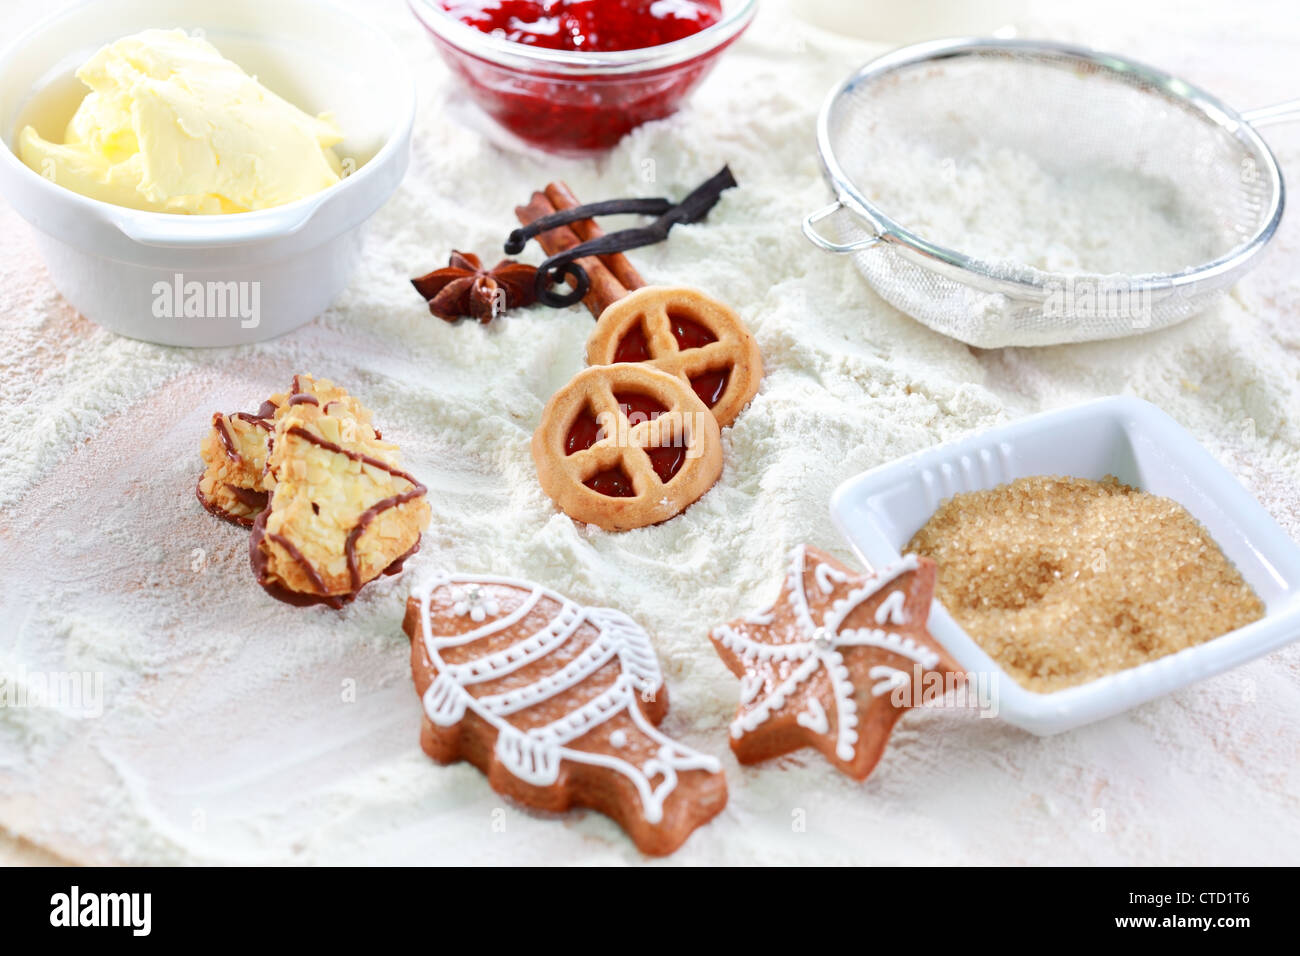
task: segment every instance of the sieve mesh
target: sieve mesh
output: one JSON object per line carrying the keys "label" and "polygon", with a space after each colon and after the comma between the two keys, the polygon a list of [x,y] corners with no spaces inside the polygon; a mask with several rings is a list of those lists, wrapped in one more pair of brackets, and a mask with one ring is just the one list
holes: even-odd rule
{"label": "sieve mesh", "polygon": [[820,134],[823,159],[845,213],[826,223],[843,244],[880,240],[853,254],[856,265],[885,300],[938,331],[976,346],[1039,345],[1124,336],[1174,324],[1200,311],[1246,271],[1275,228],[1282,204],[1280,175],[1266,144],[1235,112],[1187,84],[1129,61],[1084,50],[1024,41],[945,41],[900,51],[864,68],[833,95],[823,111]]}

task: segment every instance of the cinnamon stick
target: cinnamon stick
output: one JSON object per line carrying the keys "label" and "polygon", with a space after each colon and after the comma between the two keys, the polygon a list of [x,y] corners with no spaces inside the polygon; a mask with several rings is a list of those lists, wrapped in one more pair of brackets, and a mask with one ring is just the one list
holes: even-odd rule
{"label": "cinnamon stick", "polygon": [[[630,291],[643,287],[646,283],[624,253],[611,253],[600,257],[603,263],[625,289]],[[582,205],[567,184],[562,181],[556,181],[548,184],[545,189],[545,195],[558,212]],[[589,241],[604,235],[604,231],[591,219],[584,219],[571,224],[571,228],[581,241]]]}
{"label": "cinnamon stick", "polygon": [[[590,281],[590,287],[582,302],[596,319],[606,307],[626,295],[629,289],[623,285],[602,259],[598,257],[584,257],[576,261],[586,273]],[[560,226],[537,235],[537,240],[548,256],[567,251],[583,241],[575,230],[568,226]],[[526,225],[539,218],[558,211],[545,192],[534,192],[527,205],[516,207],[515,212],[521,224]]]}

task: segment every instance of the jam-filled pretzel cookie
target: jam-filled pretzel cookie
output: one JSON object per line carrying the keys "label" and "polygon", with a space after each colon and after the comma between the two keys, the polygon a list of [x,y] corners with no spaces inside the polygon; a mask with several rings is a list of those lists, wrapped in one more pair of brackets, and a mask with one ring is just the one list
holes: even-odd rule
{"label": "jam-filled pretzel cookie", "polygon": [[266,506],[270,486],[266,479],[266,459],[270,449],[275,422],[295,395],[306,395],[321,403],[332,404],[337,403],[367,429],[371,429],[369,411],[343,389],[326,380],[317,380],[308,374],[295,375],[288,391],[273,395],[254,413],[212,414],[212,426],[201,442],[200,453],[205,466],[196,488],[197,498],[210,513],[243,526],[251,526],[256,517]]}
{"label": "jam-filled pretzel cookie", "polygon": [[576,519],[609,530],[626,530],[663,522],[679,513],[705,493],[721,475],[722,455],[718,423],[685,380],[643,364],[619,364],[586,368],[549,400],[531,443],[542,488],[561,510]]}
{"label": "jam-filled pretzel cookie", "polygon": [[415,549],[431,515],[423,484],[397,466],[397,446],[381,440],[369,425],[353,415],[344,401],[320,401],[307,392],[290,396],[276,417],[271,451],[267,459],[267,479],[271,486],[269,506],[254,521],[249,553],[257,580],[271,595],[294,604],[324,603],[337,608],[352,599],[363,585],[384,573],[395,573]]}
{"label": "jam-filled pretzel cookie", "polygon": [[763,373],[761,355],[751,334],[733,310],[702,293],[688,288],[649,286],[637,290],[608,306],[602,313],[587,343],[587,362],[594,366],[625,362],[644,362],[684,379],[711,410],[721,426],[730,425],[757,392]]}
{"label": "jam-filled pretzel cookie", "polygon": [[925,630],[937,569],[931,560],[910,555],[876,575],[858,574],[818,550],[801,546],[795,549],[778,600],[770,607],[714,629],[710,638],[726,666],[741,679],[739,710],[730,730],[732,748],[741,763],[756,763],[810,745],[847,775],[863,780],[879,761],[896,720],[919,700],[921,679],[934,672],[958,676],[958,667]]}
{"label": "jam-filled pretzel cookie", "polygon": [[413,679],[424,706],[420,746],[441,764],[465,759],[485,773],[493,789],[543,811],[563,811],[575,805],[590,807],[613,818],[645,854],[670,854],[698,827],[716,815],[726,803],[726,784],[718,761],[670,739],[656,728],[668,710],[666,688],[647,633],[628,617],[611,609],[583,607],[540,585],[498,577],[434,573],[413,588],[402,627],[411,639]]}

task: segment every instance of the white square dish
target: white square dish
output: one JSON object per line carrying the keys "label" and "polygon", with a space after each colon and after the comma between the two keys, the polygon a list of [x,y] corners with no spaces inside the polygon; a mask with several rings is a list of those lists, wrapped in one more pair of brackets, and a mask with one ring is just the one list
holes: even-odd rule
{"label": "white square dish", "polygon": [[1239,482],[1178,424],[1156,406],[1131,397],[1113,397],[1034,416],[889,463],[844,482],[831,498],[831,517],[864,562],[877,568],[899,559],[901,550],[944,500],[957,493],[988,489],[1021,477],[1058,474],[1098,480],[1111,473],[1126,483],[1179,502],[1202,524],[1266,605],[1265,618],[1198,646],[1078,686],[1050,693],[1037,693],[1020,686],[995,663],[936,601],[930,616],[930,632],[969,673],[992,675],[998,716],[1035,734],[1053,734],[1101,719],[1256,658],[1300,638],[1300,548]]}

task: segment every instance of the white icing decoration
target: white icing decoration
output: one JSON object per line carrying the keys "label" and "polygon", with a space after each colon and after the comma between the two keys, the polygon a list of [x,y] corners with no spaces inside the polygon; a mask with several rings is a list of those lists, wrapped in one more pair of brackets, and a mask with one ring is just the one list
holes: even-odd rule
{"label": "white icing decoration", "polygon": [[548,699],[584,681],[617,655],[617,650],[612,639],[603,634],[561,669],[545,676],[532,683],[503,693],[476,698],[478,705],[491,713],[504,717]]}
{"label": "white icing decoration", "polygon": [[460,722],[465,712],[465,702],[458,692],[459,688],[455,681],[439,673],[423,695],[424,708],[431,721],[440,726],[450,726]]}
{"label": "white icing decoration", "polygon": [[[443,647],[457,646],[469,643],[508,628],[528,615],[542,597],[544,592],[540,587],[532,586],[532,591],[521,605],[506,616],[462,634],[440,639]],[[513,583],[504,579],[494,583]],[[525,583],[524,587],[531,586]]]}
{"label": "white icing decoration", "polygon": [[797,723],[817,734],[825,734],[829,729],[829,723],[826,713],[819,700],[813,698],[808,701],[806,709],[796,716]]}
{"label": "white icing decoration", "polygon": [[[723,645],[747,661],[797,661],[801,662],[771,693],[750,710],[742,712],[730,726],[731,735],[737,739],[754,730],[784,706],[791,694],[820,669],[825,667],[835,706],[835,755],[843,761],[852,761],[856,752],[858,716],[853,683],[838,647],[875,646],[932,668],[938,665],[939,654],[909,638],[880,629],[851,629],[841,632],[840,628],[852,611],[920,565],[915,555],[909,555],[830,604],[820,626],[813,620],[804,586],[807,550],[801,545],[792,550],[787,578],[789,593],[787,599],[804,640],[775,645],[761,643],[724,625],[714,629],[713,636]],[[876,623],[906,624],[905,591],[895,589],[884,598],[876,613]],[[830,719],[820,701],[813,697],[796,717],[796,723],[818,734],[830,733]],[[872,687],[873,696],[881,696],[909,676],[904,671],[882,665],[872,667],[868,675],[879,682]],[[845,583],[850,576],[822,562],[813,569],[814,582],[826,594],[832,594],[836,583]],[[761,688],[763,680],[748,675],[741,683],[741,709],[757,696],[755,685]]]}
{"label": "white icing decoration", "polygon": [[908,623],[908,617],[906,611],[906,595],[901,591],[894,591],[889,594],[876,609],[875,620],[878,625],[883,625],[887,623],[891,623],[902,626]]}
{"label": "white icing decoration", "polygon": [[[420,605],[423,642],[437,675],[422,699],[427,715],[438,726],[454,726],[469,709],[498,732],[494,752],[501,764],[519,780],[542,787],[556,782],[562,760],[607,768],[625,775],[637,789],[647,822],[661,822],[664,802],[676,787],[679,772],[699,769],[714,773],[721,771],[720,762],[666,737],[646,719],[637,702],[637,695],[658,693],[664,682],[647,633],[623,613],[605,608],[584,608],[548,589],[507,577],[434,573],[418,584],[412,591]],[[549,699],[581,683],[616,658],[622,673],[601,693],[553,723],[523,731],[507,721],[506,716]],[[658,745],[657,754],[639,767],[619,757],[569,748],[564,745],[586,735],[621,713],[626,713],[639,731]],[[498,694],[476,698],[465,687],[501,677],[546,657],[571,638],[587,622],[598,630],[597,638],[559,669],[533,682]],[[507,648],[454,666],[440,656],[443,649],[462,646],[509,628],[530,613],[544,596],[560,605],[560,611],[544,628]],[[433,635],[430,611],[431,596],[440,587],[449,587],[453,614],[470,616],[480,627],[460,635]],[[501,618],[496,598],[484,597],[479,586],[502,585],[529,592],[518,608]],[[609,742],[620,749],[628,743],[625,730],[611,731]]]}
{"label": "white icing decoration", "polygon": [[459,616],[469,615],[472,621],[479,624],[490,615],[494,616],[499,613],[499,606],[496,600],[489,596],[485,597],[480,587],[474,586],[467,590],[460,588],[451,589],[451,595],[453,599],[453,613]]}
{"label": "white icing decoration", "polygon": [[836,708],[836,756],[843,761],[852,761],[856,752],[855,745],[858,739],[856,730],[857,722],[855,691],[848,669],[843,664],[843,657],[836,651],[831,651],[823,658],[829,675]]}
{"label": "white icing decoration", "polygon": [[[869,580],[860,588],[850,591],[846,597],[833,602],[823,621],[823,626],[828,632],[837,633],[844,620],[860,605],[893,583],[896,578],[909,571],[915,571],[919,565],[915,555],[908,555],[880,575]],[[799,574],[800,596],[806,608],[806,599],[802,593],[802,574]]]}
{"label": "white icing decoration", "polygon": [[747,675],[741,679],[740,688],[740,702],[742,706],[752,701],[762,689],[765,683],[764,679],[756,675]]}
{"label": "white icing decoration", "polygon": [[624,613],[610,608],[588,608],[584,614],[592,623],[615,638],[621,665],[624,671],[632,676],[637,690],[644,694],[654,694],[663,684],[656,654],[647,634],[639,625]]}
{"label": "white icing decoration", "polygon": [[723,625],[714,630],[713,635],[723,644],[745,658],[755,658],[761,660],[800,660],[807,657],[813,650],[806,644],[797,642],[783,645],[771,645],[756,641]]}
{"label": "white icing decoration", "polygon": [[558,750],[549,741],[533,738],[508,724],[499,729],[494,749],[498,760],[518,779],[535,786],[545,786],[555,783],[558,778],[560,763]]}
{"label": "white icing decoration", "polygon": [[818,564],[814,571],[814,577],[818,586],[824,594],[830,594],[833,590],[836,583],[844,583],[847,579],[847,575],[824,562]]}
{"label": "white icing decoration", "polygon": [[567,601],[557,616],[546,628],[503,650],[462,665],[449,665],[446,673],[462,686],[466,686],[490,680],[495,680],[536,661],[547,655],[566,642],[585,620],[578,606]]}
{"label": "white icing decoration", "polygon": [[815,673],[822,663],[818,656],[810,656],[770,694],[751,710],[740,715],[731,725],[732,737],[739,738],[746,732],[751,732],[764,722],[777,710],[784,706],[787,697],[801,684]]}
{"label": "white icing decoration", "polygon": [[792,552],[788,580],[791,606],[794,610],[797,622],[804,633],[811,634],[817,629],[811,617],[803,584],[806,559],[806,551],[804,545],[799,545]]}
{"label": "white icing decoration", "polygon": [[859,629],[846,631],[840,635],[837,642],[839,646],[873,646],[909,658],[927,668],[938,667],[939,655],[929,648],[918,644],[910,637],[904,638],[897,634],[878,629],[871,630]]}
{"label": "white icing decoration", "polygon": [[905,671],[885,665],[874,665],[868,672],[869,677],[879,682],[872,686],[871,693],[875,698],[889,693],[895,688],[905,685],[910,675]]}

